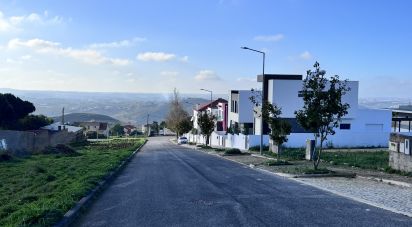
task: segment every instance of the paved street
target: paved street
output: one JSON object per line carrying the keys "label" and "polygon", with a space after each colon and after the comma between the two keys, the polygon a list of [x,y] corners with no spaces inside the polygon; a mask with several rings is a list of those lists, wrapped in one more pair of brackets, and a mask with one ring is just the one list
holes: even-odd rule
{"label": "paved street", "polygon": [[90,208],[73,226],[255,226],[412,226],[412,218],[397,214],[347,199],[306,185],[267,173],[257,171],[236,163],[187,148],[171,144],[167,138],[156,137],[151,139],[107,189],[103,192]]}

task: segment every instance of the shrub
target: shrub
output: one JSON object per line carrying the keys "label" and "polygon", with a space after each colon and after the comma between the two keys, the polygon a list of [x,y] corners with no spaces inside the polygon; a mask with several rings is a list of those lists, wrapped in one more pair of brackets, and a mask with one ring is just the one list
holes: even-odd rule
{"label": "shrub", "polygon": [[77,151],[70,147],[66,145],[62,144],[59,144],[54,147],[52,147],[50,146],[45,148],[41,153],[44,154],[61,154],[65,156],[77,156],[81,155],[81,154],[77,152]]}
{"label": "shrub", "polygon": [[223,148],[216,148],[215,151],[220,152],[222,152],[226,150]]}
{"label": "shrub", "polygon": [[304,174],[325,174],[332,173],[334,172],[325,168],[320,168],[318,169],[308,169],[304,171]]}
{"label": "shrub", "polygon": [[0,162],[7,161],[13,160],[11,159],[13,158],[11,154],[7,152],[0,152]]}
{"label": "shrub", "polygon": [[[249,151],[260,151],[260,145],[256,145],[258,146],[253,146],[249,148]],[[264,151],[269,151],[269,146],[263,146],[262,149]]]}
{"label": "shrub", "polygon": [[291,165],[293,164],[285,160],[270,160],[265,163],[265,164],[269,166],[276,166],[287,165]]}
{"label": "shrub", "polygon": [[226,149],[225,154],[242,154],[242,153],[239,149],[235,148],[232,148],[227,150]]}

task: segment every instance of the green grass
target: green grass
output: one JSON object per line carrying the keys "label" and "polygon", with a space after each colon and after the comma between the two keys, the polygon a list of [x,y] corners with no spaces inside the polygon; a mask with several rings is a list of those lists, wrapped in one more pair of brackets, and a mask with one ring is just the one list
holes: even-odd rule
{"label": "green grass", "polygon": [[243,154],[239,149],[235,148],[232,148],[225,150],[224,154],[228,154],[232,155],[239,154],[239,155]]}
{"label": "green grass", "polygon": [[[305,149],[301,148],[283,148],[280,155],[281,159],[290,160],[288,161],[299,160],[304,160],[305,158]],[[267,150],[263,150],[265,155],[277,158],[278,157],[277,154]]]}
{"label": "green grass", "polygon": [[121,141],[117,141],[81,144],[74,147],[82,155],[76,156],[65,156],[60,154],[34,155],[30,157],[21,159],[15,158],[9,162],[0,162],[0,226],[49,226],[59,221],[62,217],[77,201],[88,193],[92,189],[112,170],[113,170],[139,146],[145,141],[142,139],[127,142]]}
{"label": "green grass", "polygon": [[270,161],[266,161],[265,164],[269,166],[276,166],[289,165],[293,165],[292,163],[284,160],[268,160]]}
{"label": "green grass", "polygon": [[321,159],[335,165],[344,165],[353,166],[365,169],[370,169],[383,170],[388,167],[389,157],[389,153],[386,151],[370,152],[364,151],[366,152],[326,152],[322,154]]}

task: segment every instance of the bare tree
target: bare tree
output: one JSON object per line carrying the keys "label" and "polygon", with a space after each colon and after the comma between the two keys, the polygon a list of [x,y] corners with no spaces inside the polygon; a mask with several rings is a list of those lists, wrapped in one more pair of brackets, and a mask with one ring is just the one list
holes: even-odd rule
{"label": "bare tree", "polygon": [[178,137],[187,132],[190,131],[191,127],[187,127],[188,123],[189,114],[184,110],[178,90],[175,88],[172,95],[170,99],[170,109],[166,119],[166,124],[169,129],[176,133],[177,138]]}

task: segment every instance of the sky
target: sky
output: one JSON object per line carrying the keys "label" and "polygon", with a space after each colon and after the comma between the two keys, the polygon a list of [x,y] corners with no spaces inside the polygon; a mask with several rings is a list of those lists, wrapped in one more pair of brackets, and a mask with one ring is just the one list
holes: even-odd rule
{"label": "sky", "polygon": [[343,79],[360,80],[359,97],[389,97],[412,98],[412,1],[404,0],[263,0],[158,0],[110,1],[106,0],[68,1],[43,0],[39,1],[0,0],[0,87],[27,90],[50,90],[151,93],[167,93],[176,88],[182,93],[202,93],[201,88],[211,90],[215,93],[226,93],[231,89],[249,89],[261,86],[256,80],[256,75],[262,73],[262,55],[239,48],[245,46],[266,52],[266,74],[305,74],[317,60],[330,76],[337,74]]}

